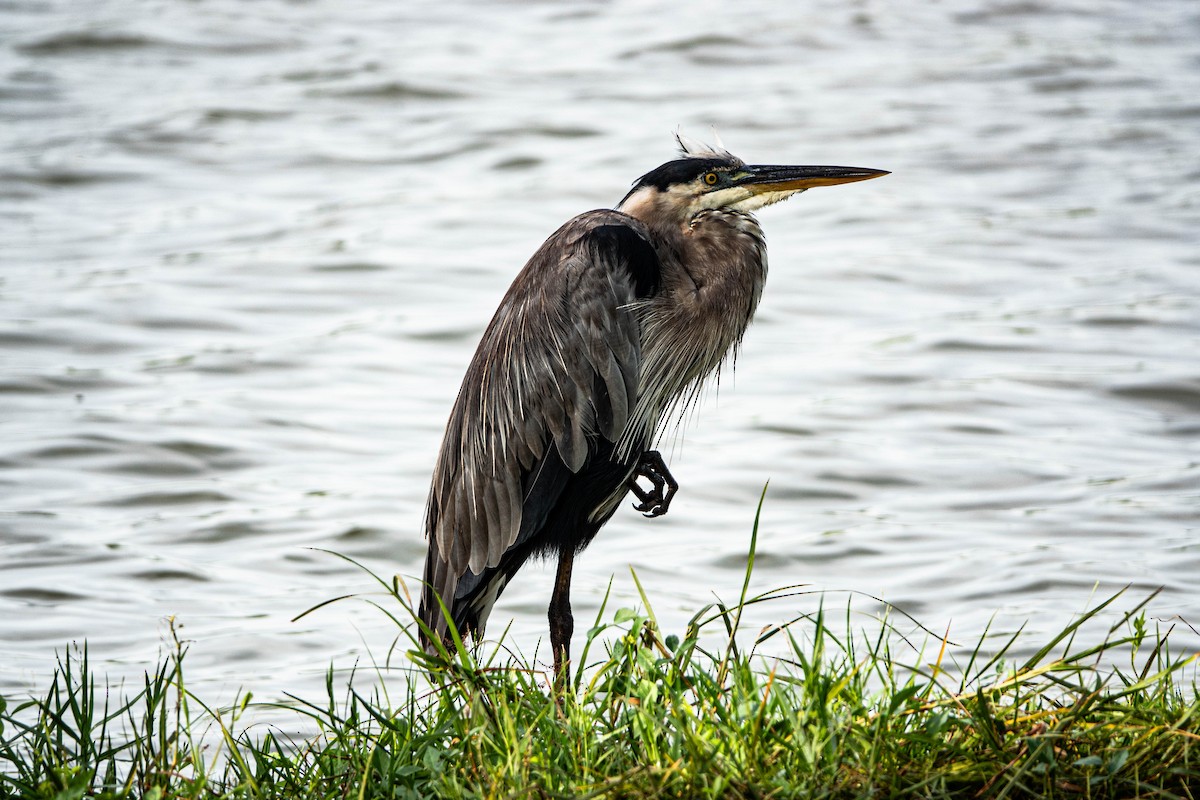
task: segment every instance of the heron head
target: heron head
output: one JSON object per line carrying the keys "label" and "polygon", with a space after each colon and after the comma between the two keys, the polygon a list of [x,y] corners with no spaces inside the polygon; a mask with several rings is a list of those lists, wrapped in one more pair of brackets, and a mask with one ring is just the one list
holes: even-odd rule
{"label": "heron head", "polygon": [[866,180],[886,175],[887,171],[858,167],[749,165],[722,148],[704,145],[677,134],[683,157],[663,164],[639,178],[617,208],[646,222],[685,223],[702,210],[721,209],[748,213],[812,188]]}

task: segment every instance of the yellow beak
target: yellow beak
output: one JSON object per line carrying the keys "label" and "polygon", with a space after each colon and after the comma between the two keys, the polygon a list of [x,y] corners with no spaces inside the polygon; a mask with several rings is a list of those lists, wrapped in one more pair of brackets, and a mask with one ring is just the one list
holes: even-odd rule
{"label": "yellow beak", "polygon": [[741,169],[732,184],[744,186],[756,194],[764,192],[796,191],[823,186],[829,186],[872,179],[891,173],[887,171],[867,168],[831,166],[746,166]]}

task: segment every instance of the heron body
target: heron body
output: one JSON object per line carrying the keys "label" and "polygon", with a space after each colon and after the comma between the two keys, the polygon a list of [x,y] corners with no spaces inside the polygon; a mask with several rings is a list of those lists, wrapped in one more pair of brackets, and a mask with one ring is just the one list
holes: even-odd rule
{"label": "heron body", "polygon": [[[703,384],[737,348],[757,306],[767,274],[765,238],[751,211],[815,186],[863,180],[887,173],[877,170],[840,167],[752,167],[725,151],[679,138],[683,156],[642,176],[615,210],[588,211],[567,222],[546,240],[517,276],[484,333],[456,398],[434,472],[426,516],[428,547],[420,612],[423,640],[448,637],[447,611],[459,632],[482,636],[492,606],[523,563],[535,556],[556,556],[559,567],[549,613],[556,681],[565,681],[572,627],[568,588],[575,554],[587,546],[630,490],[642,501],[637,507],[651,517],[666,512],[676,485],[653,446],[664,420],[693,401]],[[635,483],[641,475],[655,487],[648,491]]]}

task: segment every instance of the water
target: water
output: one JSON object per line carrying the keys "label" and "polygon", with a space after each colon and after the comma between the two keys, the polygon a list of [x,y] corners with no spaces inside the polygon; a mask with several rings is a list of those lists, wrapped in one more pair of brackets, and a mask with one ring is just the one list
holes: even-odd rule
{"label": "water", "polygon": [[[292,623],[296,614],[331,597],[373,589],[368,577],[320,549],[342,552],[386,576],[420,573],[422,508],[440,431],[477,337],[517,268],[571,214],[617,202],[634,177],[672,156],[671,130],[707,137],[712,126],[748,161],[849,164],[893,170],[887,179],[811,192],[760,214],[771,243],[772,276],[735,374],[663,448],[684,488],[667,518],[651,521],[622,510],[576,566],[576,613],[589,620],[613,575],[614,604],[634,604],[633,565],[670,631],[715,594],[737,596],[756,499],[769,478],[755,588],[798,583],[880,597],[969,645],[994,613],[998,629],[1054,630],[1093,598],[1127,584],[1138,599],[1159,586],[1153,617],[1200,624],[1200,169],[1200,11],[1188,0],[977,4],[697,3],[672,16],[639,4],[441,4],[417,9],[377,2],[6,2],[0,24],[0,693],[44,686],[56,650],[87,639],[93,661],[113,676],[135,676],[159,655],[172,614],[191,643],[192,689],[217,702],[242,685],[262,698],[314,693],[328,667],[384,654],[395,632],[365,604],[339,603]],[[508,590],[492,621],[528,653],[544,634],[550,572],[532,567]],[[1185,646],[1200,646],[1200,636],[1179,623]]]}

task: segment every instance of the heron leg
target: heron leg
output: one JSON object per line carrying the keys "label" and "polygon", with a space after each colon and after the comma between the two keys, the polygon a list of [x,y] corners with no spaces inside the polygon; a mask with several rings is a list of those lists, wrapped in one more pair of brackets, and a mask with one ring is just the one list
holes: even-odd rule
{"label": "heron leg", "polygon": [[555,584],[548,611],[550,636],[554,662],[554,684],[557,691],[562,692],[570,680],[570,643],[573,630],[573,618],[570,603],[570,584],[573,565],[574,549],[569,546],[561,550]]}
{"label": "heron leg", "polygon": [[[667,513],[670,503],[679,489],[679,485],[667,467],[659,451],[644,451],[640,457],[637,467],[629,479],[628,486],[641,502],[633,505],[635,509],[644,513],[645,517],[656,517]],[[638,477],[647,479],[652,485],[652,489],[643,489],[637,482]]]}

